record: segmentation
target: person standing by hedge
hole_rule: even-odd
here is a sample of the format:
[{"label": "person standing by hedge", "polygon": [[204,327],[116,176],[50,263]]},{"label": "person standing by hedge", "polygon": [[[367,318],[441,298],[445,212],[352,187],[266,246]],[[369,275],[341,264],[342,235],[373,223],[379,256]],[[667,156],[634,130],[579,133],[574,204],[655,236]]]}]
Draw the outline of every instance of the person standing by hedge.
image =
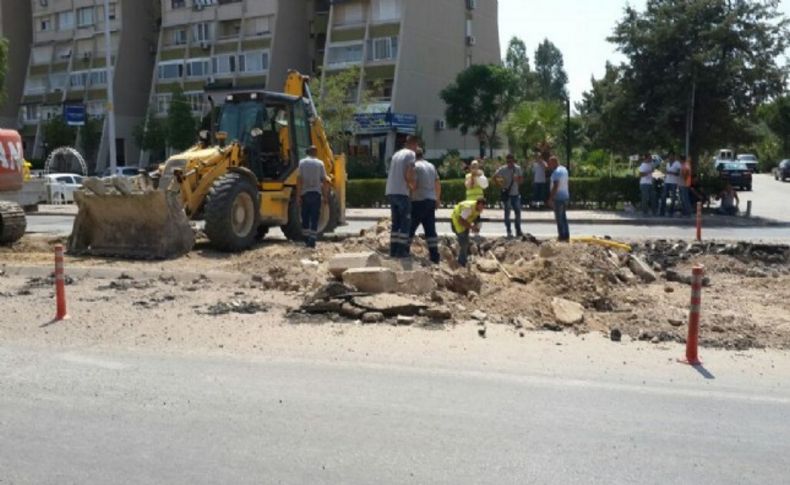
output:
[{"label": "person standing by hedge", "polygon": [[569,188],[569,174],[566,168],[560,165],[556,155],[549,158],[548,167],[552,173],[551,177],[552,187],[547,203],[548,207],[553,208],[558,229],[558,240],[561,242],[570,242],[570,234],[566,211],[570,197]]},{"label": "person standing by hedge", "polygon": [[644,216],[655,215],[655,198],[654,179],[652,175],[654,170],[652,159],[652,155],[646,154],[638,170],[640,178],[641,210]]},{"label": "person standing by hedge", "polygon": [[512,154],[508,154],[506,160],[506,165],[501,166],[494,175],[494,180],[501,191],[501,196],[504,209],[504,218],[507,234],[507,238],[512,238],[510,213],[512,208],[515,215],[515,221],[516,237],[523,237],[521,225],[521,212],[522,206],[520,192],[520,187],[523,182],[523,170],[516,162],[515,158]]},{"label": "person standing by hedge", "polygon": [[318,222],[322,204],[322,200],[328,200],[327,195],[329,180],[326,173],[324,163],[317,159],[317,149],[314,145],[306,149],[306,157],[299,162],[297,177],[297,193],[299,197],[297,201],[301,208],[301,216],[303,235],[306,247],[315,249],[316,245]]},{"label": "person standing by hedge", "polygon": [[469,171],[465,176],[466,200],[470,200],[475,201],[481,198],[485,198],[485,190],[488,186],[488,181],[477,160],[473,160],[470,164]]},{"label": "person standing by hedge", "polygon": [[410,194],[415,188],[415,168],[416,156],[415,152],[418,147],[418,139],[414,136],[409,136],[406,141],[405,147],[394,154],[390,164],[385,193],[391,208],[391,218],[390,257],[403,258],[409,256],[409,235],[411,228],[411,201]]},{"label": "person standing by hedge", "polygon": [[671,201],[668,216],[671,217],[675,211],[677,194],[678,182],[681,170],[681,163],[677,158],[674,153],[670,153],[667,163],[668,164],[660,201],[659,215],[663,217],[663,216],[667,215],[667,197],[669,197]]},{"label": "person standing by hedge", "polygon": [[533,184],[532,203],[533,207],[541,208],[545,204],[548,197],[548,184],[546,178],[547,164],[541,151],[536,151],[536,157],[532,164],[533,180]]},{"label": "person standing by hedge", "polygon": [[409,241],[410,247],[418,227],[422,224],[429,251],[431,262],[437,265],[440,261],[439,242],[436,226],[436,212],[441,202],[441,183],[436,169],[432,163],[424,160],[422,150],[418,147],[416,154],[415,174],[416,178],[416,188],[412,196],[412,217]]},{"label": "person standing by hedge", "polygon": [[451,219],[452,230],[456,234],[459,245],[458,263],[463,267],[467,265],[470,240],[470,233],[479,233],[480,227],[478,222],[487,202],[483,197],[475,201],[464,201],[456,205],[453,211]]}]

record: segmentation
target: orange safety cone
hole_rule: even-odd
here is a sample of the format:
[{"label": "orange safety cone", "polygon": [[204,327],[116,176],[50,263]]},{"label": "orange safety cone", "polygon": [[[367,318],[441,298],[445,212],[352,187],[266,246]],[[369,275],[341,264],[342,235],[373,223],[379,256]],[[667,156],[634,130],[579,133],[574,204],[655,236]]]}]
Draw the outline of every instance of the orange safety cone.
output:
[{"label": "orange safety cone", "polygon": [[66,305],[65,286],[64,259],[64,248],[62,244],[57,244],[55,247],[55,276],[56,312],[55,321],[63,320],[68,318]]},{"label": "orange safety cone", "polygon": [[701,364],[698,354],[698,347],[700,323],[702,289],[704,273],[704,267],[700,265],[693,267],[692,274],[692,288],[688,335],[686,345],[686,356],[685,360],[681,360],[682,363],[695,366]]}]

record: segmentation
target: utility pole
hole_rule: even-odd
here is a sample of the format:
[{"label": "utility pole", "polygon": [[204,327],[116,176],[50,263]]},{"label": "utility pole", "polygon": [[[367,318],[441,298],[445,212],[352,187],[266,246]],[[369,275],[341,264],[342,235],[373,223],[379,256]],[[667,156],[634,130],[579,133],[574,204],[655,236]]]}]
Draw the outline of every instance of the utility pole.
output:
[{"label": "utility pole", "polygon": [[572,145],[571,138],[571,107],[570,96],[569,93],[566,97],[566,152],[567,168],[570,175],[571,169]]},{"label": "utility pole", "polygon": [[112,175],[115,175],[117,163],[116,142],[116,132],[114,108],[114,68],[112,64],[112,59],[110,23],[109,0],[104,0],[105,55],[105,59],[107,79],[107,97],[106,114],[108,122],[109,140],[109,165]]},{"label": "utility pole", "polygon": [[[696,76],[692,83],[692,91],[691,96],[690,107],[687,113],[686,133],[685,146],[685,156],[690,158],[691,154],[691,139],[693,130],[696,96]],[[693,163],[697,163],[695,160]]]}]

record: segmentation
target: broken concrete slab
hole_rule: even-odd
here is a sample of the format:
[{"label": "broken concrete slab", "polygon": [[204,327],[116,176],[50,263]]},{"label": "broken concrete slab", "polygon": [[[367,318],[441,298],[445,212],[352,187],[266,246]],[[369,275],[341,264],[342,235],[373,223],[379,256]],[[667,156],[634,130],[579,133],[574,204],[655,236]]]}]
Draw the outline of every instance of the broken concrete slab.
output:
[{"label": "broken concrete slab", "polygon": [[353,304],[370,312],[379,312],[389,317],[400,315],[409,316],[417,315],[421,311],[426,309],[427,305],[412,298],[407,298],[399,295],[386,293],[381,294],[358,297],[352,299]]},{"label": "broken concrete slab", "polygon": [[368,312],[363,315],[362,320],[363,323],[370,324],[375,323],[379,323],[385,320],[384,314],[379,312]]},{"label": "broken concrete slab", "polygon": [[348,318],[353,319],[357,319],[362,317],[366,313],[365,309],[358,307],[348,302],[346,302],[341,305],[340,314]]},{"label": "broken concrete slab", "polygon": [[657,276],[650,266],[638,257],[631,254],[628,261],[628,268],[645,283],[652,283],[657,280]]},{"label": "broken concrete slab", "polygon": [[329,262],[328,271],[336,278],[340,279],[346,270],[358,268],[381,267],[381,259],[376,252],[361,252],[359,253],[346,253],[335,255]]},{"label": "broken concrete slab", "polygon": [[398,293],[417,295],[429,294],[437,289],[437,284],[430,272],[425,270],[417,270],[413,271],[401,271],[395,274],[398,282]]},{"label": "broken concrete slab", "polygon": [[300,308],[304,311],[310,314],[339,313],[340,312],[344,302],[341,300],[318,300],[306,303]]},{"label": "broken concrete slab", "polygon": [[443,321],[448,320],[452,318],[452,313],[448,307],[444,306],[437,306],[429,308],[425,311],[425,316],[432,320],[439,321]]},{"label": "broken concrete slab", "polygon": [[582,323],[584,320],[584,308],[581,304],[561,298],[555,297],[551,303],[553,312],[558,323],[567,326],[571,326]]},{"label": "broken concrete slab", "polygon": [[395,272],[387,268],[379,267],[369,267],[367,268],[356,268],[345,271],[342,275],[344,283],[348,284],[363,292],[370,293],[386,293],[396,291],[398,287],[397,278]]},{"label": "broken concrete slab", "polygon": [[481,259],[476,262],[477,269],[482,272],[491,274],[499,272],[499,267],[496,262],[490,259]]},{"label": "broken concrete slab", "polygon": [[447,289],[454,292],[463,295],[467,295],[470,291],[479,294],[482,288],[482,281],[478,275],[464,269],[460,270],[448,275],[447,281],[445,282]]}]

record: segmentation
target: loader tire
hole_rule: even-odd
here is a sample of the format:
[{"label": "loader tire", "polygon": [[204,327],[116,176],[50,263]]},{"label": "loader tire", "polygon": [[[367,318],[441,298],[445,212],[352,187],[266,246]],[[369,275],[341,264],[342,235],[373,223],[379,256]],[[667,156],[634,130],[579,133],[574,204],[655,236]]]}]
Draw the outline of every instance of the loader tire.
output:
[{"label": "loader tire", "polygon": [[286,238],[291,241],[304,241],[301,224],[301,213],[299,205],[297,202],[297,198],[296,191],[294,190],[289,201],[288,212],[288,220],[286,224],[280,227]]},{"label": "loader tire", "polygon": [[341,213],[340,203],[336,193],[334,191],[330,191],[328,205],[328,217],[323,227],[319,227],[319,231],[321,234],[334,232],[339,225],[340,221]]},{"label": "loader tire", "polygon": [[21,206],[13,202],[0,201],[0,245],[10,245],[22,238],[26,230],[26,221],[24,212]]},{"label": "loader tire", "polygon": [[212,246],[218,250],[228,252],[238,252],[250,248],[255,242],[260,221],[258,189],[248,178],[239,173],[228,173],[215,181],[206,199],[204,211],[205,227],[205,232]]},{"label": "loader tire", "polygon": [[[322,211],[319,219],[318,230],[319,236],[326,233],[331,233],[338,227],[340,219],[340,210],[339,201],[334,191],[330,191],[328,204],[322,204]],[[302,241],[303,237],[301,223],[301,212],[296,200],[295,195],[292,195],[289,205],[288,212],[288,223],[280,228],[288,240],[295,241]]]}]

